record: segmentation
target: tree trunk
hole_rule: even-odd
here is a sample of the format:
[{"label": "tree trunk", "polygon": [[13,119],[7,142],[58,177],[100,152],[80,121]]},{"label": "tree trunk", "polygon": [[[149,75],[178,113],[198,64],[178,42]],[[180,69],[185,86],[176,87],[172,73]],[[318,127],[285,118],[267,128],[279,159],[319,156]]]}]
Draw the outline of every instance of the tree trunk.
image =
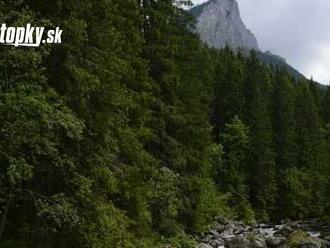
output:
[{"label": "tree trunk", "polygon": [[0,229],[0,240],[1,242],[5,229],[5,227],[7,220],[8,213],[10,205],[10,200],[8,200],[5,205],[3,209],[3,213],[1,218]]}]

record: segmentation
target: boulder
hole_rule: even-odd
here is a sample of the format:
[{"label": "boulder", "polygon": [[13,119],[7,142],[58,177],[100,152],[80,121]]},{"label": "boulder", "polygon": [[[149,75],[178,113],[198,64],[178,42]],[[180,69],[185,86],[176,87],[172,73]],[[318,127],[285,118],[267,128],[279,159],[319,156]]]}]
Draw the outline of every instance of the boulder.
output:
[{"label": "boulder", "polygon": [[323,239],[330,242],[330,234],[329,236],[325,236]]},{"label": "boulder", "polygon": [[286,245],[289,248],[323,248],[324,246],[323,241],[317,238],[313,237],[312,237],[307,233],[305,231],[299,230],[294,232],[289,235],[287,240]]},{"label": "boulder", "polygon": [[226,229],[226,225],[222,224],[217,224],[216,223],[215,228],[216,231],[221,233],[222,232]]},{"label": "boulder", "polygon": [[319,246],[319,245],[313,242],[308,242],[301,244],[297,247],[302,248],[317,248],[322,247],[324,246]]},{"label": "boulder", "polygon": [[293,230],[292,228],[288,226],[284,226],[273,234],[275,235],[273,236],[283,236],[287,237],[292,233],[294,232],[294,228]]},{"label": "boulder", "polygon": [[209,244],[213,247],[217,248],[225,245],[225,241],[220,238],[218,239],[217,239],[210,241],[210,242]]},{"label": "boulder", "polygon": [[203,244],[199,244],[198,248],[214,248],[212,246],[208,244],[202,243]]},{"label": "boulder", "polygon": [[210,234],[206,236],[202,239],[203,244],[204,243],[209,243],[213,238],[214,237]]},{"label": "boulder", "polygon": [[226,229],[225,231],[221,233],[221,238],[225,240],[228,240],[234,238],[235,236],[233,232],[233,229]]},{"label": "boulder", "polygon": [[220,216],[219,215],[216,219],[217,223],[225,225],[229,223],[229,221],[226,217]]},{"label": "boulder", "polygon": [[221,238],[226,241],[230,240],[236,237],[234,234],[226,233],[225,232],[221,234]]},{"label": "boulder", "polygon": [[247,237],[243,235],[239,235],[231,239],[226,242],[226,247],[231,248],[251,248],[251,243],[250,241]]},{"label": "boulder", "polygon": [[234,230],[234,234],[236,235],[240,235],[240,234],[244,233],[245,230],[241,228],[238,228]]},{"label": "boulder", "polygon": [[302,223],[299,221],[292,221],[287,224],[287,225],[293,229],[298,229],[302,227]]},{"label": "boulder", "polygon": [[224,241],[221,239],[215,239],[214,241],[213,239],[210,243],[211,246],[215,248],[224,247],[225,247],[225,241]]},{"label": "boulder", "polygon": [[283,237],[279,236],[277,237],[271,236],[267,238],[266,241],[267,245],[270,247],[279,247],[285,243],[286,239]]},{"label": "boulder", "polygon": [[267,246],[265,238],[263,235],[256,235],[251,238],[252,247],[255,248],[267,248]]},{"label": "boulder", "polygon": [[221,238],[221,236],[219,232],[215,230],[211,229],[210,231],[209,229],[209,233],[213,236],[213,238],[217,239],[215,238]]}]

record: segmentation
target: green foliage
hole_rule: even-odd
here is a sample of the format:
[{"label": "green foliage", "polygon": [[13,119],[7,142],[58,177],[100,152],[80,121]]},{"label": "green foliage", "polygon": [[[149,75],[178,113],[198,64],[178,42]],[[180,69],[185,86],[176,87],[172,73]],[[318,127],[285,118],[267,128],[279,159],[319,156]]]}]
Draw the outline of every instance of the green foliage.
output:
[{"label": "green foliage", "polygon": [[207,157],[204,163],[204,168],[199,179],[198,177],[196,183],[198,186],[200,191],[198,195],[198,201],[194,217],[194,231],[202,232],[208,228],[214,221],[217,216],[228,216],[231,214],[231,210],[228,208],[227,201],[227,195],[221,192],[217,186],[215,180],[216,176],[216,172],[219,167],[223,166],[223,159],[222,161],[223,152],[221,146],[214,144],[209,147],[207,153]]},{"label": "green foliage", "polygon": [[329,93],[312,82],[302,79],[298,82],[283,70],[272,70],[262,64],[254,52],[248,57],[233,53],[229,48],[219,51],[205,47],[196,36],[189,31],[193,20],[179,5],[190,1],[127,0],[69,1],[20,0],[0,2],[0,20],[8,25],[21,26],[28,23],[50,27],[60,26],[64,29],[63,45],[28,49],[0,46],[0,247],[64,248],[69,247],[104,248],[163,247],[168,244],[180,248],[196,247],[193,234],[205,231],[219,215],[242,219],[248,222],[273,218],[307,218],[324,216],[328,206],[330,133],[328,110],[321,106],[329,101]]},{"label": "green foliage", "polygon": [[249,141],[249,130],[240,119],[236,116],[231,123],[226,125],[224,132],[221,136],[221,141],[224,148],[224,161],[223,166],[219,168],[218,175],[218,179],[220,187],[225,192],[230,194],[229,204],[236,218],[242,219],[248,222],[252,222],[254,219],[254,212],[248,200],[248,193],[247,176],[249,172],[247,170],[247,164]]},{"label": "green foliage", "polygon": [[322,241],[321,241],[314,237],[311,237],[308,233],[304,232],[306,231],[298,230],[289,235],[288,239],[287,244],[286,244],[288,248],[296,248],[301,246],[305,244],[316,246],[322,246]]},{"label": "green foliage", "polygon": [[193,248],[197,246],[197,243],[195,239],[191,236],[187,235],[183,233],[179,234],[167,242],[174,248]]},{"label": "green foliage", "polygon": [[0,248],[24,248],[28,246],[28,244],[27,243],[15,240],[5,240],[0,243]]},{"label": "green foliage", "polygon": [[179,175],[174,173],[170,170],[166,168],[161,168],[156,171],[152,179],[151,189],[150,187],[149,191],[153,193],[151,193],[151,202],[150,206],[154,219],[152,220],[155,227],[162,233],[166,235],[174,235],[180,231],[179,224],[177,220],[179,212],[179,209],[181,209],[183,204],[178,194],[179,190]]},{"label": "green foliage", "polygon": [[237,56],[227,47],[224,51],[220,52],[216,59],[216,63],[214,71],[215,76],[214,81],[215,79],[214,94],[215,94],[212,108],[214,109],[213,118],[213,123],[215,127],[214,134],[219,143],[221,133],[225,127],[225,125],[232,121],[235,116],[241,117],[243,112],[244,101],[245,101],[243,93],[243,81],[244,77],[243,64],[240,58]]}]

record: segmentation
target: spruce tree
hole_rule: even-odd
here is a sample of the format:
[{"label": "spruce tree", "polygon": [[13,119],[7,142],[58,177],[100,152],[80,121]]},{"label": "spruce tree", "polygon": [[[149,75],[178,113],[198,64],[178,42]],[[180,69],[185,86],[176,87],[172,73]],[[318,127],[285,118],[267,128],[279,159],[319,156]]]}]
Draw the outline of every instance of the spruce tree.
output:
[{"label": "spruce tree", "polygon": [[253,51],[250,57],[247,61],[246,66],[244,84],[245,104],[244,119],[250,129],[250,136],[251,138],[250,147],[249,166],[250,176],[251,202],[257,212],[257,217],[261,219],[268,219],[274,207],[276,191],[275,174],[275,166],[274,153],[272,145],[272,140],[273,136],[271,122],[270,98],[272,90],[272,84],[270,74],[268,70],[264,68],[258,60],[255,53]]},{"label": "spruce tree", "polygon": [[295,127],[296,123],[295,118],[295,98],[294,83],[290,78],[285,71],[278,69],[276,72],[274,79],[273,104],[273,124],[274,134],[273,138],[274,144],[276,168],[278,190],[277,194],[278,198],[277,199],[276,212],[275,214],[277,218],[282,218],[288,215],[291,211],[295,211],[294,207],[291,204],[289,197],[291,194],[290,190],[286,187],[287,172],[291,169],[296,167],[296,154],[295,131]]},{"label": "spruce tree", "polygon": [[221,141],[224,150],[223,161],[223,166],[219,167],[217,175],[218,176],[217,181],[220,188],[223,192],[230,194],[229,199],[229,206],[237,218],[247,221],[254,221],[254,213],[249,202],[249,197],[248,178],[249,174],[247,161],[249,144],[249,131],[248,129],[237,116],[233,118],[232,122],[226,125],[224,132],[221,136]]}]

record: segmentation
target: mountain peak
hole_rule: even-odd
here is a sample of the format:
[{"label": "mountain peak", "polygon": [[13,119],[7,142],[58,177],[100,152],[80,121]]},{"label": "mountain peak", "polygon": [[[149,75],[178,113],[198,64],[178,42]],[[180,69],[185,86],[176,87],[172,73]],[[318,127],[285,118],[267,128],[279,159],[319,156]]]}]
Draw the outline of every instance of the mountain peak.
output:
[{"label": "mountain peak", "polygon": [[191,13],[195,15],[197,19],[196,30],[202,40],[207,43],[210,47],[219,48],[223,48],[227,45],[234,49],[238,49],[242,48],[250,50],[252,49],[259,50],[257,39],[255,37],[249,29],[247,29],[240,16],[239,8],[236,0],[211,0],[203,4],[197,6],[191,9]]}]

